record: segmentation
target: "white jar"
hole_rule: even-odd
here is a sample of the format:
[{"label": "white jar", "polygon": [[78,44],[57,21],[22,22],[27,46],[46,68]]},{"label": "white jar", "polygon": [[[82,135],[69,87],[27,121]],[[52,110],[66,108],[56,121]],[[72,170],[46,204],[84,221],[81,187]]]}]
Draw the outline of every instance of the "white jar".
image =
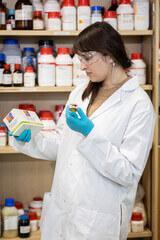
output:
[{"label": "white jar", "polygon": [[147,30],[149,27],[149,0],[134,0],[133,4],[134,12],[134,20],[135,30]]},{"label": "white jar", "polygon": [[142,214],[138,212],[134,212],[133,214],[132,212],[131,225],[131,231],[134,232],[143,232],[144,230],[144,223],[143,219]]},{"label": "white jar", "polygon": [[0,146],[6,146],[7,144],[7,137],[6,128],[4,126],[0,126]]},{"label": "white jar", "polygon": [[60,6],[57,0],[47,0],[46,2],[45,0],[44,8],[45,22],[45,27],[47,27],[48,15],[49,12],[60,12]]},{"label": "white jar", "polygon": [[118,30],[133,30],[134,26],[134,12],[130,2],[130,0],[121,0],[121,1],[117,9],[118,23]]},{"label": "white jar", "polygon": [[115,11],[105,11],[104,16],[104,21],[108,23],[116,30],[117,30],[117,15]]},{"label": "white jar", "polygon": [[34,70],[32,66],[28,66],[25,68],[24,77],[24,87],[34,87],[35,85],[35,80],[36,76]]},{"label": "white jar", "polygon": [[82,30],[90,25],[91,21],[91,10],[89,5],[89,1],[87,0],[80,0],[78,1],[77,16],[77,22],[78,30]]},{"label": "white jar", "polygon": [[92,6],[91,9],[92,14],[91,15],[91,24],[96,23],[94,22],[99,22],[103,21],[102,14],[102,7],[100,6]]},{"label": "white jar", "polygon": [[76,29],[76,9],[74,4],[74,0],[64,0],[62,10],[61,8],[62,22],[62,30],[64,30],[75,31]]},{"label": "white jar", "polygon": [[81,64],[77,54],[75,54],[73,58],[73,85],[77,86],[78,85],[83,83],[87,81],[89,81],[88,77],[85,71],[83,70],[81,70]]},{"label": "white jar", "polygon": [[52,48],[48,47],[44,48],[41,48],[40,51],[40,55],[38,59],[38,85],[41,86],[55,86],[55,60],[53,56],[53,52]]},{"label": "white jar", "polygon": [[131,55],[132,65],[129,70],[129,71],[128,75],[132,77],[137,76],[139,83],[140,84],[146,84],[146,65],[142,58],[142,54],[138,53],[132,53]]},{"label": "white jar", "polygon": [[47,28],[46,26],[47,30],[56,30],[60,31],[61,29],[61,25],[60,12],[50,12],[48,13],[48,17]]},{"label": "white jar", "polygon": [[39,113],[39,117],[41,121],[43,124],[43,131],[51,131],[55,129],[56,124],[55,124],[53,115],[51,111],[41,110]]},{"label": "white jar", "polygon": [[69,54],[69,48],[58,48],[58,54],[56,58],[56,86],[72,86],[72,65],[73,67],[72,59]]}]

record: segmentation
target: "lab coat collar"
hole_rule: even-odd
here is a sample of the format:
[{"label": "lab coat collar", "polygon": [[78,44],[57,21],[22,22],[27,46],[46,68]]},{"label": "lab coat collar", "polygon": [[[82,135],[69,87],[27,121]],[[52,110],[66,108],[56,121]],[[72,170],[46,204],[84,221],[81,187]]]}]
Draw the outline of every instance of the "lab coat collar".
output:
[{"label": "lab coat collar", "polygon": [[127,92],[129,92],[133,91],[138,88],[139,84],[137,77],[133,77],[126,82],[116,91],[97,109],[90,117],[90,119],[94,119],[95,118],[111,107],[112,107],[118,103],[120,103]]}]

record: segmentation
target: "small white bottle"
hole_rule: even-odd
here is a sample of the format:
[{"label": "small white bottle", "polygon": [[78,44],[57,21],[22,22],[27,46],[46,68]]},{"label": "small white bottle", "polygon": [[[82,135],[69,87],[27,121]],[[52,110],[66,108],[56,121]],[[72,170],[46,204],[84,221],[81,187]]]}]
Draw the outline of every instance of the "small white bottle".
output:
[{"label": "small white bottle", "polygon": [[94,22],[99,22],[103,21],[102,14],[102,7],[100,6],[92,6],[91,9],[92,14],[91,15],[91,24],[96,23]]},{"label": "small white bottle", "polygon": [[134,22],[135,30],[147,30],[149,27],[149,0],[135,0],[133,1],[134,15]]},{"label": "small white bottle", "polygon": [[56,86],[72,86],[72,68],[73,66],[72,59],[69,54],[69,48],[58,48],[58,54],[56,58]]},{"label": "small white bottle", "polygon": [[78,1],[77,16],[77,22],[78,30],[82,30],[90,25],[91,21],[91,10],[89,4],[89,0],[80,0]]},{"label": "small white bottle", "polygon": [[83,70],[81,70],[81,63],[79,59],[77,54],[75,54],[73,58],[73,85],[76,86],[83,83],[87,81],[88,82],[89,80],[85,71]]},{"label": "small white bottle", "polygon": [[36,75],[32,66],[28,66],[25,68],[24,77],[24,87],[34,87],[35,85],[35,81]]},{"label": "small white bottle", "polygon": [[144,230],[144,223],[143,219],[142,214],[141,212],[134,212],[132,213],[131,224],[131,231],[134,232],[143,232]]},{"label": "small white bottle", "polygon": [[55,58],[53,56],[53,51],[51,47],[45,47],[40,49],[40,55],[38,59],[38,85],[41,86],[55,86]]},{"label": "small white bottle", "polygon": [[7,131],[5,127],[6,126],[1,126],[0,124],[0,146],[6,146],[7,144]]},{"label": "small white bottle", "polygon": [[54,130],[56,125],[55,124],[54,118],[52,112],[50,111],[45,110],[41,110],[39,113],[39,117],[41,121],[43,124],[43,131],[50,131]]},{"label": "small white bottle", "polygon": [[146,84],[146,65],[144,61],[143,62],[142,54],[140,53],[132,53],[131,55],[132,65],[130,69],[129,68],[129,73],[127,74],[132,77],[137,76],[139,83],[140,84]]},{"label": "small white bottle", "polygon": [[73,31],[77,30],[76,29],[76,10],[74,2],[74,0],[64,0],[63,3],[62,10],[61,8],[62,22],[62,30]]},{"label": "small white bottle", "polygon": [[60,12],[50,12],[48,13],[48,17],[47,28],[46,26],[47,30],[55,30],[60,31],[61,29],[61,25]]},{"label": "small white bottle", "polygon": [[45,22],[45,28],[47,28],[48,20],[48,13],[51,12],[60,12],[60,6],[58,1],[56,0],[46,0],[44,4],[44,8]]},{"label": "small white bottle", "polygon": [[121,1],[117,9],[118,23],[118,30],[133,30],[134,26],[134,11],[131,5],[131,1],[129,0],[121,0]]},{"label": "small white bottle", "polygon": [[116,30],[117,30],[117,15],[115,11],[105,11],[104,15],[104,19],[103,20],[108,23]]}]

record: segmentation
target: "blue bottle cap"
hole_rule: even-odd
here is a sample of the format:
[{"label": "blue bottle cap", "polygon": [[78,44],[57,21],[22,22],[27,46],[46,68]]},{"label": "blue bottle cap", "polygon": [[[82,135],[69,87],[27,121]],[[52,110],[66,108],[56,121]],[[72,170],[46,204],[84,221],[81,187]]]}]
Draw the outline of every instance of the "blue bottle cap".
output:
[{"label": "blue bottle cap", "polygon": [[24,214],[22,215],[20,215],[20,220],[29,220],[29,219],[28,215]]},{"label": "blue bottle cap", "polygon": [[28,47],[27,48],[23,48],[23,51],[26,52],[30,52],[35,53],[35,52],[34,48]]},{"label": "blue bottle cap", "polygon": [[100,6],[92,6],[91,9],[91,11],[102,11],[102,7]]},{"label": "blue bottle cap", "polygon": [[4,39],[3,43],[5,44],[16,45],[18,44],[18,40],[16,39]]},{"label": "blue bottle cap", "polygon": [[11,15],[15,15],[15,9],[9,9],[8,12],[8,16]]},{"label": "blue bottle cap", "polygon": [[11,207],[15,206],[15,202],[13,198],[6,198],[5,201],[5,206],[10,207]]},{"label": "blue bottle cap", "polygon": [[0,53],[0,61],[5,62],[5,54],[4,53]]}]

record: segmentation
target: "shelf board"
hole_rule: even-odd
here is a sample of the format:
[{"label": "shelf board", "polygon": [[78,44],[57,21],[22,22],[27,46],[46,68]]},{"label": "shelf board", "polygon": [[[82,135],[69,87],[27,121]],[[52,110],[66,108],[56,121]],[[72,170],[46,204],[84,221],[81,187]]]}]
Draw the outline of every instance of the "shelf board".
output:
[{"label": "shelf board", "polygon": [[13,154],[20,153],[13,148],[14,147],[8,146],[3,146],[5,147],[1,146],[0,147],[0,154]]},{"label": "shelf board", "polygon": [[[144,238],[151,237],[152,235],[151,231],[147,229],[143,232],[141,233],[129,233],[128,238]],[[33,240],[40,240],[40,232],[39,231],[32,233],[32,234],[30,238],[26,238],[28,239]],[[20,238],[16,237],[18,238],[13,238],[13,240],[18,240],[22,239]],[[7,238],[0,238],[2,240],[10,240]]]},{"label": "shelf board", "polygon": [[45,87],[40,87],[36,86],[38,87],[32,87],[28,88],[24,87],[0,87],[0,93],[17,93],[38,92],[38,93],[41,92],[71,92],[74,88],[73,86],[65,87],[67,86],[57,87],[53,87],[49,86]]},{"label": "shelf board", "polygon": [[[0,30],[0,36],[30,36],[28,37],[35,36],[76,36],[81,32],[79,31],[63,31],[45,30]],[[153,35],[153,30],[146,30],[142,31],[132,30],[128,31],[124,30],[126,31],[119,31],[120,34],[126,36],[138,36]]]},{"label": "shelf board", "polygon": [[[44,92],[70,92],[76,87],[72,86],[66,87],[67,86],[57,87],[40,87],[36,86],[38,87],[25,88],[27,87],[0,87],[0,93],[25,93],[32,92],[37,93],[42,92],[46,93]],[[149,91],[153,89],[153,86],[148,84],[149,85],[141,85],[144,90]]]}]

